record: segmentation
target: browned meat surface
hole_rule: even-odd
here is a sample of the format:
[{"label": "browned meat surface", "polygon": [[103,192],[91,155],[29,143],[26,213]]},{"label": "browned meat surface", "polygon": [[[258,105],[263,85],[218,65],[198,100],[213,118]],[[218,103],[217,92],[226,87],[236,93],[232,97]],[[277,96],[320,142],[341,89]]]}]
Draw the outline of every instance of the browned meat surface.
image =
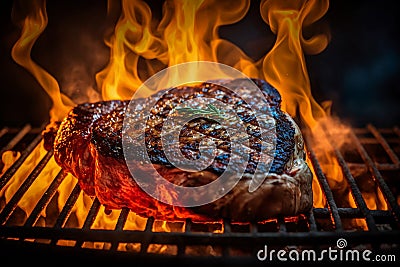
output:
[{"label": "browned meat surface", "polygon": [[[160,92],[152,97],[159,99],[151,113],[146,129],[147,152],[153,165],[164,178],[175,184],[185,186],[197,186],[206,184],[216,179],[225,170],[230,158],[230,140],[225,130],[212,120],[200,118],[187,123],[181,130],[179,148],[186,157],[196,159],[199,155],[199,144],[202,138],[212,138],[220,152],[207,169],[194,173],[181,170],[171,165],[163,151],[161,143],[161,130],[164,120],[172,109],[183,101],[197,97],[214,98],[232,106],[246,127],[249,142],[250,156],[246,169],[238,184],[226,195],[210,204],[191,208],[177,207],[162,203],[151,197],[140,188],[132,177],[126,165],[122,145],[122,130],[124,118],[131,115],[133,120],[140,120],[140,114],[125,113],[130,101],[106,101],[94,103],[87,103],[76,106],[59,125],[49,125],[48,130],[44,132],[45,144],[46,149],[54,149],[54,156],[57,163],[77,178],[81,187],[87,194],[97,196],[101,203],[112,210],[127,207],[145,218],[150,216],[165,220],[182,220],[187,219],[212,221],[227,218],[237,221],[260,221],[281,215],[295,215],[309,211],[312,205],[311,173],[306,163],[302,136],[295,122],[286,114],[280,110],[280,94],[263,80],[253,80],[263,93],[270,107],[271,115],[275,121],[276,133],[276,149],[270,169],[261,170],[266,181],[254,192],[250,193],[248,189],[259,159],[261,139],[259,126],[249,107],[253,103],[246,103],[237,95],[221,86],[209,83],[193,86],[188,86],[170,89],[168,93]],[[150,167],[137,158],[134,164],[136,169],[146,175]],[[234,86],[239,90],[246,90],[240,80],[226,81],[228,86]],[[150,98],[134,100],[136,105],[148,106]],[[132,125],[130,131],[135,132],[135,125]]]}]

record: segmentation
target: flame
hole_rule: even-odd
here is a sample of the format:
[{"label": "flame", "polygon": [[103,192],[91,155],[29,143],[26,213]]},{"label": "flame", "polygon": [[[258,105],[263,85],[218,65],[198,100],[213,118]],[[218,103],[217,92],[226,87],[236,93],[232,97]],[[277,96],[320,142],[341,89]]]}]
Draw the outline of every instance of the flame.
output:
[{"label": "flame", "polygon": [[303,29],[319,20],[328,10],[329,4],[328,0],[298,1],[283,1],[263,0],[260,7],[263,19],[277,36],[276,44],[269,53],[263,58],[263,73],[267,81],[277,88],[278,88],[284,100],[282,107],[285,110],[293,117],[295,117],[298,109],[301,117],[310,128],[314,128],[320,118],[324,118],[327,115],[323,108],[318,104],[312,96],[310,82],[308,75],[304,53],[316,54],[324,50],[328,43],[328,39],[327,35],[322,34],[314,36],[309,39],[303,38]]},{"label": "flame", "polygon": [[[13,176],[11,180],[12,182],[7,183],[2,190],[1,195],[5,197],[6,203],[11,199],[18,189],[23,182],[28,176],[43,157],[47,153],[44,149],[41,144],[38,144],[25,160],[23,164],[16,172]],[[34,205],[27,203],[22,207],[32,210]],[[40,191],[36,195],[36,200],[40,199]],[[28,206],[25,205],[28,204]]]},{"label": "flame", "polygon": [[50,117],[52,120],[59,121],[63,119],[65,115],[74,104],[68,97],[61,93],[57,80],[54,77],[32,60],[31,55],[31,51],[34,44],[38,38],[43,32],[47,25],[48,21],[46,9],[46,1],[35,1],[35,3],[26,2],[29,13],[23,21],[22,26],[21,36],[14,45],[12,49],[12,57],[14,61],[30,72],[50,97],[53,105],[50,111]]},{"label": "flame", "polygon": [[[96,75],[97,86],[102,89],[102,96],[104,100],[117,99],[130,99],[137,88],[148,78],[162,68],[182,63],[194,61],[211,61],[224,63],[236,67],[249,76],[258,77],[257,71],[252,60],[236,46],[229,41],[219,38],[218,31],[220,26],[234,23],[242,19],[247,12],[250,4],[250,0],[242,1],[223,1],[218,6],[212,1],[197,0],[193,1],[165,1],[163,8],[164,14],[159,24],[153,27],[151,8],[143,1],[135,0],[133,1],[122,1],[122,13],[115,27],[113,35],[105,41],[110,48],[110,61],[107,67]],[[184,74],[180,73],[175,77],[169,77],[172,85],[180,75],[189,75],[197,71],[196,66],[192,64],[192,69],[187,69]],[[115,8],[115,1],[109,1],[108,9],[110,14]]]},{"label": "flame", "polygon": [[[96,75],[96,80],[99,88],[101,88],[102,96],[104,100],[117,99],[130,99],[135,89],[141,85],[142,80],[139,76],[139,70],[138,66],[140,56],[144,57],[148,59],[153,59],[163,51],[158,51],[161,47],[159,39],[152,34],[151,23],[151,10],[145,2],[141,1],[122,1],[122,13],[114,29],[114,33],[109,40],[105,40],[106,45],[110,46],[110,61],[107,67]],[[109,1],[108,6],[109,14],[115,7],[116,1]],[[155,74],[152,71],[150,75]]]},{"label": "flame", "polygon": [[[333,190],[344,192],[348,185],[332,148],[332,140],[327,137],[322,125],[329,129],[338,129],[330,134],[335,136],[335,141],[344,140],[333,145],[340,147],[350,140],[346,134],[351,128],[331,118],[328,103],[319,104],[313,97],[304,54],[318,54],[326,48],[329,42],[329,33],[317,34],[306,39],[303,33],[304,29],[312,25],[324,16],[330,6],[328,0],[294,1],[262,0],[259,9],[263,20],[276,36],[276,41],[272,49],[257,61],[248,56],[244,51],[233,43],[220,37],[219,30],[220,26],[233,24],[241,20],[248,12],[251,0],[235,1],[197,0],[191,1],[178,0],[174,1],[168,0],[164,2],[162,17],[159,21],[153,16],[151,8],[144,0],[123,0],[119,2],[109,0],[107,7],[109,17],[113,16],[120,10],[118,19],[104,43],[109,47],[110,57],[107,66],[96,74],[95,80],[103,100],[122,99],[130,99],[142,82],[163,68],[190,61],[210,61],[224,63],[241,71],[250,77],[264,79],[277,88],[282,96],[282,108],[312,133],[313,139],[312,147]],[[63,94],[56,79],[31,58],[32,47],[47,26],[46,0],[28,2],[25,7],[28,11],[21,24],[22,28],[21,35],[12,50],[12,56],[15,61],[30,72],[51,98],[53,105],[50,111],[51,121],[60,121],[77,102]],[[51,159],[46,165],[43,173],[32,186],[18,205],[28,216],[41,195],[61,168]],[[23,181],[46,152],[40,143],[30,155],[1,193],[8,201]],[[66,224],[70,227],[82,227],[93,200],[82,192],[71,211],[75,221],[71,220]],[[106,212],[102,206],[91,228],[111,229],[115,227],[120,211]],[[64,206],[76,183],[76,179],[68,173],[58,188],[57,204],[59,211]],[[326,207],[326,199],[313,169],[314,177],[313,185],[314,199],[314,207]],[[124,229],[144,230],[147,220],[130,212]],[[173,226],[166,222],[154,226],[154,231],[183,231],[184,226]],[[346,192],[344,196],[351,207],[357,207],[350,192]],[[140,244],[126,244],[125,249],[138,251]],[[168,250],[165,246],[148,248],[160,252]],[[370,196],[368,203],[371,208],[376,200]],[[197,69],[190,69],[181,75],[190,75]],[[84,244],[90,247],[100,247],[96,243]],[[67,241],[60,240],[60,244],[71,244]],[[310,167],[312,163],[307,158]]]},{"label": "flame", "polygon": [[[311,54],[317,54],[324,50],[328,44],[330,38],[329,34],[320,34],[304,39],[303,30],[317,21],[325,14],[329,6],[329,2],[317,0],[309,1],[285,1],[263,0],[260,5],[261,16],[277,36],[275,45],[262,61],[262,69],[265,79],[279,90],[283,98],[282,109],[289,113],[292,117],[298,118],[300,124],[312,133],[312,147],[333,192],[340,192],[341,199],[346,199],[342,204],[353,208],[357,207],[342,169],[335,154],[334,149],[339,149],[351,144],[350,132],[352,128],[330,114],[331,102],[325,102],[320,104],[313,98],[304,53]],[[363,193],[363,197],[369,209],[377,209],[377,204],[382,208],[387,209],[387,205],[379,188],[377,194]],[[313,185],[314,207],[326,207],[326,202],[321,187],[316,178],[315,171],[311,169],[314,175]],[[368,229],[365,220],[355,219],[355,224],[363,229]],[[313,165],[308,160],[309,166]]]},{"label": "flame", "polygon": [[20,153],[15,151],[7,150],[9,151],[5,151],[2,155],[2,159],[0,163],[1,168],[0,171],[0,177],[4,174],[15,161],[17,161],[20,156]]}]

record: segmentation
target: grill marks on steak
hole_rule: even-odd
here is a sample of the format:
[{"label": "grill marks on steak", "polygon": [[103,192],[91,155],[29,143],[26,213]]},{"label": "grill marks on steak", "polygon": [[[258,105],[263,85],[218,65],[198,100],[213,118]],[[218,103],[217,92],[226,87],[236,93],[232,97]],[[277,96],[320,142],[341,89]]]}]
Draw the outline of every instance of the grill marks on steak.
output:
[{"label": "grill marks on steak", "polygon": [[[217,178],[229,162],[230,142],[225,130],[219,127],[215,121],[207,119],[196,119],[188,123],[182,128],[180,136],[180,150],[189,158],[198,158],[198,144],[201,138],[210,138],[215,142],[220,153],[206,170],[195,173],[189,173],[173,167],[166,158],[161,146],[160,134],[163,121],[169,113],[179,102],[195,97],[203,97],[214,98],[234,106],[237,113],[247,128],[251,152],[249,161],[243,177],[231,192],[214,202],[204,206],[195,208],[174,207],[157,201],[143,191],[132,178],[126,165],[122,145],[122,129],[125,116],[131,116],[137,120],[143,119],[141,113],[126,113],[130,101],[105,101],[81,104],[72,109],[57,130],[57,125],[50,125],[44,134],[46,150],[53,147],[55,160],[62,168],[76,176],[81,187],[88,195],[96,195],[101,203],[110,209],[127,207],[138,214],[147,217],[152,216],[158,219],[169,220],[187,219],[200,220],[220,219],[226,217],[237,221],[262,220],[276,216],[277,214],[292,215],[308,210],[312,204],[312,194],[311,187],[312,175],[305,162],[301,134],[292,119],[280,109],[281,98],[278,91],[264,81],[253,79],[257,86],[261,89],[270,108],[269,114],[274,118],[276,130],[276,149],[270,170],[263,173],[267,178],[260,188],[251,194],[247,189],[258,162],[260,139],[258,124],[246,103],[236,95],[221,86],[211,83],[205,83],[195,86],[188,86],[159,92],[149,98],[136,99],[134,104],[139,107],[146,107],[152,98],[160,99],[152,112],[145,132],[148,151],[151,160],[158,172],[166,179],[173,183],[184,186],[197,186],[208,183]],[[223,81],[227,87],[245,91],[246,85],[242,80]],[[145,175],[149,173],[148,166],[137,161],[137,169]],[[142,132],[133,124],[129,130],[133,137],[135,131]]]},{"label": "grill marks on steak", "polygon": [[[204,83],[197,86],[190,86],[175,88],[157,93],[154,97],[159,100],[151,112],[146,130],[146,136],[147,152],[153,164],[161,164],[172,167],[165,155],[161,143],[161,133],[163,122],[167,117],[172,109],[184,101],[198,97],[213,98],[233,106],[239,117],[245,123],[251,151],[248,164],[245,172],[254,173],[257,167],[261,146],[260,130],[256,119],[249,107],[252,103],[247,104],[237,95],[223,87],[212,83]],[[180,138],[180,149],[187,158],[198,158],[198,144],[202,138],[212,138],[216,143],[216,148],[222,152],[215,159],[213,163],[208,169],[217,173],[223,172],[229,161],[230,141],[225,129],[212,120],[200,118],[192,121],[182,127]],[[276,133],[276,149],[273,162],[270,168],[270,172],[280,174],[284,172],[285,166],[294,150],[294,129],[287,117],[280,109],[280,95],[273,87],[261,80],[254,80],[261,90],[266,98],[265,113],[269,113],[275,121]],[[122,147],[122,131],[124,116],[132,116],[131,121],[138,121],[143,119],[140,114],[125,113],[129,101],[125,101],[117,107],[110,109],[107,114],[103,114],[93,125],[93,129],[91,141],[102,155],[124,159]],[[236,90],[243,90],[240,95],[246,93],[246,89],[239,79],[226,83],[225,87],[236,87]],[[127,132],[133,136],[137,135],[143,130],[133,124]],[[137,99],[135,105],[147,106],[150,99]],[[268,169],[260,171],[268,173]],[[132,145],[136,143],[133,138]]]}]

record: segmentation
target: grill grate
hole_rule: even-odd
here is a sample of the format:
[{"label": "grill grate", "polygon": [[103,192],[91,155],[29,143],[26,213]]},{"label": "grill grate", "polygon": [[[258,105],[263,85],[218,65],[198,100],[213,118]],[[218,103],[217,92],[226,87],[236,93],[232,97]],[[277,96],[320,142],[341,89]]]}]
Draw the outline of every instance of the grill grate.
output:
[{"label": "grill grate", "polygon": [[[38,178],[53,156],[52,152],[46,153],[6,202],[3,193],[12,182],[17,171],[23,167],[28,157],[42,142],[41,129],[26,125],[22,129],[4,128],[0,131],[0,156],[9,150],[21,152],[19,158],[5,170],[0,179],[0,235],[1,245],[8,246],[12,244],[32,244],[36,247],[44,246],[71,251],[82,251],[88,249],[87,243],[101,243],[101,252],[128,255],[135,258],[142,257],[175,257],[181,259],[219,259],[224,262],[238,263],[247,262],[253,263],[257,261],[255,256],[257,251],[267,244],[278,248],[291,246],[321,248],[335,245],[338,238],[346,238],[349,247],[356,247],[362,245],[379,250],[385,249],[391,251],[398,250],[400,233],[399,183],[400,165],[400,131],[398,127],[379,129],[370,124],[365,128],[350,129],[350,137],[355,149],[348,155],[332,142],[333,151],[354,200],[355,207],[342,206],[337,203],[337,193],[324,172],[308,134],[304,134],[309,159],[326,202],[325,207],[314,207],[310,213],[294,218],[279,218],[262,223],[235,224],[225,220],[214,224],[202,224],[187,220],[179,230],[170,232],[154,230],[160,222],[149,217],[143,229],[131,230],[125,228],[131,212],[127,209],[121,210],[114,226],[109,229],[94,229],[94,223],[102,207],[98,199],[93,198],[82,227],[69,227],[68,222],[71,218],[75,205],[82,192],[78,184],[74,186],[61,209],[49,224],[42,225],[38,223],[43,214],[56,198],[58,189],[68,175],[62,169],[57,173],[30,212],[21,222],[16,219],[21,212],[19,205],[32,185]],[[383,196],[387,209],[369,209],[363,193],[363,181],[368,178],[376,184]],[[362,229],[355,227],[353,223],[355,219],[364,220],[366,228]],[[354,169],[363,171],[364,179],[354,176]],[[174,253],[163,253],[167,250],[165,245],[175,247]],[[130,251],[129,244],[138,244],[135,248]],[[327,140],[333,140],[332,136],[326,131]],[[160,250],[151,249],[156,245],[161,246]],[[74,245],[67,244],[63,240],[69,240]]]}]

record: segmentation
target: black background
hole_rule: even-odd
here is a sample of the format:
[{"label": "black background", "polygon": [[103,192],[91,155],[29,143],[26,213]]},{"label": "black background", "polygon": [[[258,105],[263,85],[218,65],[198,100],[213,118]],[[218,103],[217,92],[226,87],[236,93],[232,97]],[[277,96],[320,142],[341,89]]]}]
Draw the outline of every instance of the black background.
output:
[{"label": "black background", "polygon": [[[362,127],[371,122],[379,127],[389,127],[400,124],[400,94],[399,87],[400,71],[399,12],[395,5],[396,1],[357,0],[353,1],[331,0],[328,12],[316,27],[323,29],[329,28],[331,39],[327,48],[319,54],[306,57],[314,98],[319,102],[329,100],[333,102],[332,113],[355,127]],[[63,89],[71,79],[68,75],[77,67],[76,88],[94,85],[94,75],[106,66],[108,57],[108,50],[103,41],[104,37],[110,30],[113,21],[107,21],[107,2],[94,0],[78,1],[62,1],[48,0],[47,5],[49,23],[45,31],[39,38],[32,51],[33,59],[56,78]],[[25,123],[39,125],[48,120],[48,113],[51,103],[49,98],[33,77],[25,70],[14,62],[11,57],[11,48],[20,35],[20,28],[14,23],[18,20],[12,18],[13,0],[1,1],[0,44],[0,126],[19,126]],[[246,17],[237,24],[222,27],[220,31],[221,37],[228,39],[240,46],[251,57],[257,59],[271,49],[275,38],[259,14],[259,1],[254,1]],[[155,15],[161,14],[160,1],[149,1]],[[80,94],[77,89],[67,94]]]}]

